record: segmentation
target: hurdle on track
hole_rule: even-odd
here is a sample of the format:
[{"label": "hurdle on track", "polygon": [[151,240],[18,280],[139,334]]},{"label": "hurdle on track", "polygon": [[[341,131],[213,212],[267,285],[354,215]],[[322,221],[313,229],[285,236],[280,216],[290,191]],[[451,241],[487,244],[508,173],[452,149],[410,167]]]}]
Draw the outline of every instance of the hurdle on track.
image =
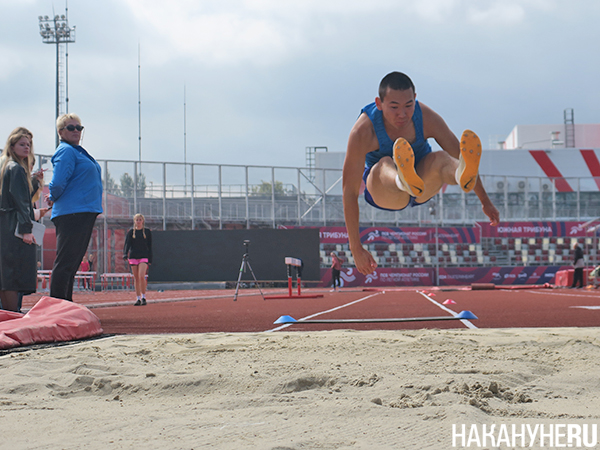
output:
[{"label": "hurdle on track", "polygon": [[[285,263],[287,267],[288,283],[288,295],[279,295],[265,296],[264,299],[274,299],[297,298],[316,298],[323,297],[323,294],[301,294],[301,282],[303,263],[301,259],[297,258],[289,257],[285,257]],[[292,267],[296,267],[297,295],[293,295],[292,289],[293,285],[292,274]]]},{"label": "hurdle on track", "polygon": [[[77,271],[74,280],[74,290],[77,291],[94,291],[95,287],[97,273],[93,271]],[[52,271],[50,270],[37,270],[37,292],[41,292],[45,293],[50,291],[50,286]]]},{"label": "hurdle on track", "polygon": [[134,278],[133,274],[129,273],[105,273],[100,275],[101,285],[103,291],[108,290],[134,290]]},{"label": "hurdle on track", "polygon": [[462,311],[455,316],[442,316],[424,317],[402,318],[391,318],[369,319],[340,319],[304,320],[297,320],[288,315],[280,316],[273,324],[312,324],[363,323],[376,323],[399,322],[435,321],[458,320],[474,320],[479,318],[470,311]]}]

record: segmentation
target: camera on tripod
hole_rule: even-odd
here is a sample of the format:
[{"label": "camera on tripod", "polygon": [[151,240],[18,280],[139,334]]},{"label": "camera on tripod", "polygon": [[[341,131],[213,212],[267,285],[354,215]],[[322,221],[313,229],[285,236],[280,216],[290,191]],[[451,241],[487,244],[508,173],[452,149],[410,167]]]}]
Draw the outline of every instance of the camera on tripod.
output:
[{"label": "camera on tripod", "polygon": [[247,267],[250,271],[254,280],[254,286],[258,288],[264,301],[264,294],[263,294],[257,279],[254,273],[250,264],[250,259],[248,251],[249,249],[250,240],[244,240],[243,244],[245,248],[245,252],[242,258],[242,261],[240,269],[236,286],[236,289],[233,300],[236,301],[237,299],[238,293],[241,283],[242,274],[245,272]]}]

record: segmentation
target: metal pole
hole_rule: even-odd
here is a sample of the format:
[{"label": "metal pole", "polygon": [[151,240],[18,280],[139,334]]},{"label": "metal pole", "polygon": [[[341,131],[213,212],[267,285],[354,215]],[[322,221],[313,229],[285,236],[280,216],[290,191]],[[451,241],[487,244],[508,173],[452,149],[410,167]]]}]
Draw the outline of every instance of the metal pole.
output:
[{"label": "metal pole", "polygon": [[273,167],[271,168],[272,182],[272,196],[271,201],[272,199],[272,226],[274,230],[276,226],[275,215],[275,168]]},{"label": "metal pole", "polygon": [[192,230],[196,229],[195,228],[195,219],[194,198],[194,166],[192,163],[191,168],[191,220]]},{"label": "metal pole", "polygon": [[246,218],[246,229],[250,229],[249,207],[249,170],[248,166],[245,166],[245,196]]},{"label": "metal pole", "polygon": [[[59,101],[60,103],[59,88],[59,84],[60,80],[59,75],[59,41],[57,38],[56,45],[56,94],[55,117],[55,124],[60,114]],[[55,135],[55,147],[58,147],[59,141],[59,137],[57,132]],[[55,30],[56,28],[56,18],[55,20]]]},{"label": "metal pole", "polygon": [[184,139],[184,149],[183,147],[184,153],[184,182],[185,184],[184,189],[184,193],[187,194],[187,146],[186,123],[186,87],[184,83]]},{"label": "metal pole", "polygon": [[[54,15],[51,19],[47,16],[38,16],[41,35],[44,43],[56,45],[56,92],[55,123],[60,114],[60,105],[61,101],[60,96],[60,43],[66,44],[75,42],[75,27],[71,28],[68,23],[68,8],[65,8],[65,15]],[[59,140],[58,135],[55,135],[55,145],[58,146]]]},{"label": "metal pole", "polygon": [[[69,114],[69,105],[68,84],[68,56],[69,58],[68,49],[68,40],[65,44],[65,113]],[[68,4],[65,0],[65,14],[66,20],[68,23]]]},{"label": "metal pole", "polygon": [[579,178],[577,178],[577,220],[581,220],[581,216],[580,199],[580,183],[581,179]]},{"label": "metal pole", "polygon": [[223,229],[222,212],[222,167],[220,164],[218,167],[218,197],[219,219],[219,229]]},{"label": "metal pole", "polygon": [[504,176],[504,193],[503,191],[504,199],[504,217],[509,217],[508,210],[508,180],[507,176]]},{"label": "metal pole", "polygon": [[107,203],[108,185],[108,161],[104,161],[104,181],[103,204],[103,224],[104,228],[103,251],[103,265],[102,272],[107,274],[108,260],[108,225],[107,221],[108,211]]},{"label": "metal pole", "polygon": [[460,194],[461,192],[461,198],[462,210],[461,214],[462,218],[462,222],[464,226],[466,223],[467,218],[466,215],[466,193],[461,189]]},{"label": "metal pole", "polygon": [[166,163],[162,163],[163,167],[163,230],[166,230],[166,217],[167,213],[166,206]]},{"label": "metal pole", "polygon": [[301,208],[301,169],[297,168],[297,198],[298,220],[298,226],[301,226],[302,219]]},{"label": "metal pole", "polygon": [[543,190],[542,179],[540,176],[539,181],[539,196],[538,200],[539,206],[539,216],[540,220],[543,220],[544,216],[543,211]]},{"label": "metal pole", "polygon": [[439,210],[440,218],[439,216],[440,221],[440,225],[444,226],[443,225],[444,221],[444,203],[443,198],[444,200],[444,194],[440,192],[438,194],[440,199],[439,203],[440,207]]},{"label": "metal pole", "polygon": [[[436,214],[435,218],[436,224],[435,236],[436,254],[436,286],[439,286],[439,253],[440,255],[439,242],[439,208],[436,208]],[[441,193],[436,194],[441,197]]]},{"label": "metal pole", "polygon": [[552,179],[552,206],[553,216],[553,220],[556,220],[556,188],[555,184],[556,178]]},{"label": "metal pole", "polygon": [[529,198],[528,194],[529,190],[529,179],[525,177],[525,188],[524,193],[525,197],[524,202],[525,207],[524,212],[520,217],[525,218],[525,217],[529,217]]},{"label": "metal pole", "polygon": [[138,144],[139,150],[138,148],[139,155],[138,159],[141,164],[142,158],[142,147],[141,124],[141,55],[140,44],[138,41]]},{"label": "metal pole", "polygon": [[[137,199],[137,190],[139,185],[138,172],[138,163],[134,161],[134,188],[133,192],[134,208],[134,214],[138,214]],[[141,171],[141,164],[140,166],[140,173]]]},{"label": "metal pole", "polygon": [[326,169],[322,169],[323,179],[323,189],[322,193],[323,197],[322,207],[323,215],[323,226],[327,226],[327,222],[326,195],[327,190],[326,185]]}]

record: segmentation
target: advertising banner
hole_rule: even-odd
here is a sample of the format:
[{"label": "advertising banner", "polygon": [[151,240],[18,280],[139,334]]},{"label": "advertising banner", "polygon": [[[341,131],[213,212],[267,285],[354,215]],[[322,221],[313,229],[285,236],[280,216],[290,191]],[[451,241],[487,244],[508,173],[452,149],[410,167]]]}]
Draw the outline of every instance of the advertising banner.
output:
[{"label": "advertising banner", "polygon": [[[485,267],[439,268],[439,286],[468,286],[474,283],[489,283],[508,286],[521,285],[542,285],[546,283],[554,284],[556,275],[559,270],[566,270],[571,266],[528,266],[524,267]],[[372,274],[364,276],[354,268],[344,268],[341,272],[341,281],[342,287],[374,287],[433,286],[435,282],[435,268],[379,268]],[[321,275],[322,286],[326,287],[332,285],[331,270],[321,268]]]},{"label": "advertising banner", "polygon": [[565,266],[522,266],[518,267],[476,267],[454,268],[440,268],[439,275],[439,282],[440,286],[458,285],[469,285],[473,283],[492,283],[498,285],[542,285],[546,283],[554,283],[556,272],[565,268]]},{"label": "advertising banner", "polygon": [[[592,230],[588,227],[583,227],[584,222],[532,221],[530,222],[502,222],[497,226],[492,226],[488,223],[480,222],[477,224],[482,227],[482,237],[508,237],[512,238],[561,237],[581,237],[594,236],[596,230]],[[599,223],[597,222],[590,225],[596,227]]]},{"label": "advertising banner", "polygon": [[[362,227],[360,230],[361,242],[364,244],[434,244],[436,241],[436,233],[439,243],[480,243],[480,229],[471,227]],[[343,244],[348,242],[348,235],[345,227],[320,227],[320,242],[323,244]]]},{"label": "advertising banner", "polygon": [[[366,276],[362,274],[355,268],[343,268],[340,275],[342,287],[382,287],[405,286],[431,286],[434,282],[434,269],[430,268],[378,268],[371,274]],[[326,287],[332,285],[331,269],[321,269],[321,275],[322,285]]]}]

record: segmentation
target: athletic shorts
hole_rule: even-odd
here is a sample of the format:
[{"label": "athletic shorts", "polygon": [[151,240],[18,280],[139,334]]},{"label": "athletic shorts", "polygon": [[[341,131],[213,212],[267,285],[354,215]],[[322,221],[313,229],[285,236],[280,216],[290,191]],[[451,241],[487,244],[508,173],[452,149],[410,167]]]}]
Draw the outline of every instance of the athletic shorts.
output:
[{"label": "athletic shorts", "polygon": [[141,263],[148,263],[148,258],[143,258],[139,259],[128,259],[129,264],[132,265],[138,265]]},{"label": "athletic shorts", "polygon": [[363,179],[365,186],[364,195],[366,202],[372,206],[382,210],[391,211],[400,211],[404,209],[409,206],[413,207],[421,205],[427,203],[430,199],[426,200],[425,202],[419,203],[416,201],[416,197],[410,196],[408,204],[404,208],[396,209],[390,209],[381,207],[376,204],[367,188],[367,179],[372,167],[365,167],[363,175]]}]

